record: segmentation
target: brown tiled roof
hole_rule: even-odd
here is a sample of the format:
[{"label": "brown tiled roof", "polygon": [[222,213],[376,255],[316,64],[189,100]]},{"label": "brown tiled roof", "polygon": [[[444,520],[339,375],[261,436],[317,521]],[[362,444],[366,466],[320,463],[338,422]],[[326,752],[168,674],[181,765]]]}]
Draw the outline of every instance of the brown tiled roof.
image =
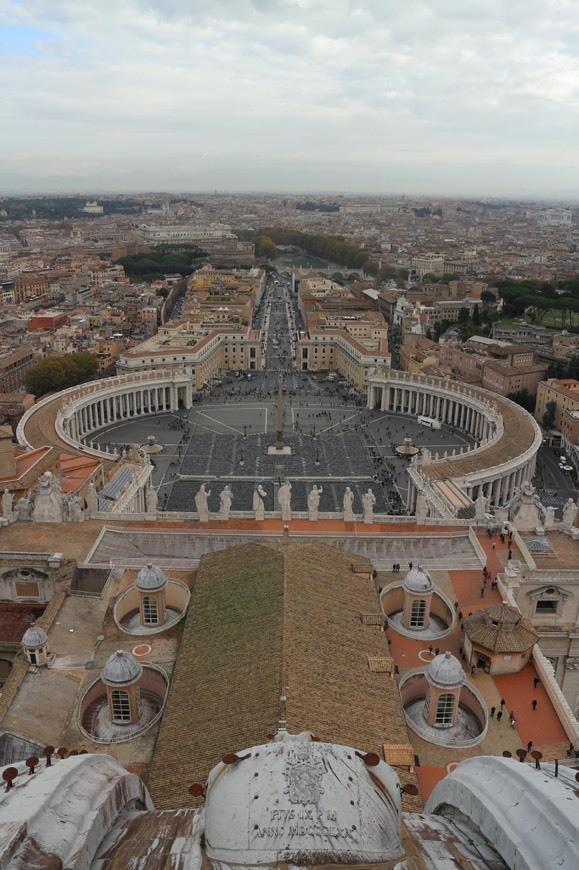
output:
[{"label": "brown tiled roof", "polygon": [[517,608],[502,604],[495,604],[484,610],[479,611],[464,620],[464,632],[471,642],[495,652],[506,653],[525,652],[539,639],[531,621],[522,617]]},{"label": "brown tiled roof", "polygon": [[[193,804],[187,790],[191,782],[205,782],[209,772],[224,754],[266,742],[283,719],[290,734],[310,730],[321,741],[345,744],[381,755],[384,742],[408,743],[408,735],[396,681],[387,673],[370,671],[369,657],[390,657],[384,632],[363,624],[359,614],[375,610],[378,596],[369,574],[372,566],[363,558],[331,548],[327,544],[292,543],[246,544],[204,557],[198,572],[148,782],[155,806],[159,809]],[[367,574],[353,573],[352,564],[369,566]]]},{"label": "brown tiled roof", "polygon": [[196,781],[205,782],[209,772],[225,753],[267,741],[267,734],[277,731],[280,712],[283,611],[283,555],[260,545],[248,545],[230,548],[202,559],[195,581],[169,694],[147,783],[157,809],[193,804],[188,795],[188,786]]},{"label": "brown tiled roof", "polygon": [[383,749],[386,762],[392,766],[402,766],[411,767],[415,764],[414,751],[412,744],[398,744],[390,743],[384,745]]},{"label": "brown tiled roof", "polygon": [[[536,434],[532,418],[518,406],[498,395],[492,394],[493,400],[496,404],[503,420],[504,429],[503,436],[482,451],[470,453],[444,461],[435,462],[422,468],[424,475],[430,479],[457,478],[517,459],[523,453],[532,446]],[[478,397],[479,391],[487,400],[491,394],[472,388],[474,395]]]}]

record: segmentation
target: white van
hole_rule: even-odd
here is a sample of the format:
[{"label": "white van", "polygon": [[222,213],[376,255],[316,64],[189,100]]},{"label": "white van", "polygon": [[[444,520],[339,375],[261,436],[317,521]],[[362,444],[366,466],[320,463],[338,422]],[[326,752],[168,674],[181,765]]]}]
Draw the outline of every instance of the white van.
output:
[{"label": "white van", "polygon": [[433,418],[425,416],[419,416],[417,419],[418,424],[422,425],[428,428],[435,430],[441,429],[441,422]]}]

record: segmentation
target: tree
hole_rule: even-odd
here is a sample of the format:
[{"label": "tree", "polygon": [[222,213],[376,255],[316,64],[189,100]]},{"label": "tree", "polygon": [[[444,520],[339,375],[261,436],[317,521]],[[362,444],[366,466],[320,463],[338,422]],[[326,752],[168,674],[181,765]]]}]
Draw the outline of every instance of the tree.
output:
[{"label": "tree", "polygon": [[534,412],[536,403],[535,396],[531,395],[526,388],[510,394],[506,397],[522,407],[530,413]]},{"label": "tree", "polygon": [[459,311],[458,318],[458,323],[466,323],[470,318],[469,312],[468,308],[464,307]]},{"label": "tree", "polygon": [[473,310],[472,321],[475,327],[481,326],[480,325],[480,319],[479,306],[475,303]]},{"label": "tree", "polygon": [[496,299],[495,294],[487,290],[481,291],[480,297],[483,305],[490,305],[495,303]]},{"label": "tree", "polygon": [[268,235],[258,235],[254,241],[256,258],[275,259],[277,255],[277,248],[275,243]]},{"label": "tree", "polygon": [[556,407],[556,400],[551,400],[546,403],[546,409],[543,415],[543,425],[546,430],[550,430],[553,426],[555,421]]},{"label": "tree", "polygon": [[449,319],[445,319],[436,322],[433,327],[434,339],[437,343],[439,341],[440,337],[451,325]]},{"label": "tree", "polygon": [[30,368],[26,373],[24,379],[26,389],[38,398],[50,392],[59,391],[91,379],[95,374],[97,367],[96,359],[90,353],[80,352],[60,357],[48,357]]}]

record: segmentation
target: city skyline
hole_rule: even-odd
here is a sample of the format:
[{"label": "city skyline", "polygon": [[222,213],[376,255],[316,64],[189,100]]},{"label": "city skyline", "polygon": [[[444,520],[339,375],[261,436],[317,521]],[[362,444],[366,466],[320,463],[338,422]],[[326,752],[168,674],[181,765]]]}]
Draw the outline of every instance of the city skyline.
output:
[{"label": "city skyline", "polygon": [[326,2],[322,0],[219,0],[209,6],[178,0],[68,3],[64,0],[1,0],[0,47],[6,81],[2,98],[3,136],[0,193],[179,191],[199,191],[433,195],[563,199],[579,198],[579,168],[575,145],[579,139],[578,30],[569,0],[459,4],[454,0],[404,5],[396,2]]}]

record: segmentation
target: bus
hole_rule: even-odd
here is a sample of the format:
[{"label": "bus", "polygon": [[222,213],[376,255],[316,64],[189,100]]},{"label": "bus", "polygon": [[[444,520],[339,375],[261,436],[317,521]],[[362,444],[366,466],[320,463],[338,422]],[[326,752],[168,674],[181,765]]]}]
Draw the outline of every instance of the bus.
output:
[{"label": "bus", "polygon": [[418,424],[422,425],[428,428],[437,430],[441,429],[441,422],[435,419],[425,416],[418,416],[417,420]]}]

